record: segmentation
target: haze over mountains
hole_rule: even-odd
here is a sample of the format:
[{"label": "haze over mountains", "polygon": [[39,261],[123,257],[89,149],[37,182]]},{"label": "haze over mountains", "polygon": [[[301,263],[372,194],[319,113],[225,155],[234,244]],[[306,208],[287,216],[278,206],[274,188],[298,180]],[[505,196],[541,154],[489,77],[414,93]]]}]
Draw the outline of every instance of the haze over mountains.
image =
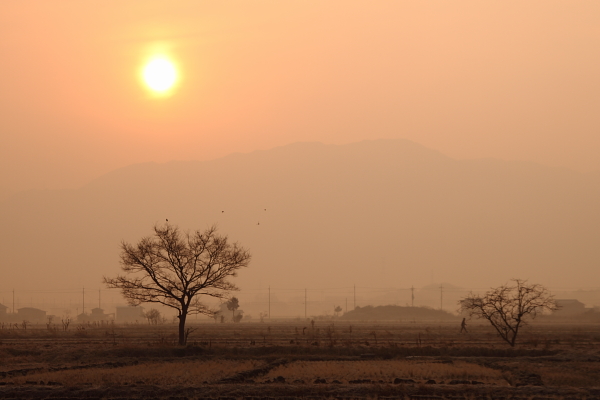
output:
[{"label": "haze over mountains", "polygon": [[374,287],[404,287],[427,285],[433,279],[471,288],[487,288],[517,276],[557,288],[597,287],[600,276],[600,175],[579,173],[522,162],[508,162],[490,159],[456,160],[407,140],[375,140],[343,145],[302,143],[246,154],[234,154],[217,160],[138,164],[116,170],[76,190],[25,191],[0,203],[2,270],[1,291],[14,287],[41,290],[78,287],[99,288],[102,276],[117,274],[120,240],[133,242],[150,233],[153,225],[167,220],[183,229],[202,229],[216,223],[220,231],[252,251],[252,265],[235,280],[242,289],[271,286],[290,288],[326,288],[358,285]]}]

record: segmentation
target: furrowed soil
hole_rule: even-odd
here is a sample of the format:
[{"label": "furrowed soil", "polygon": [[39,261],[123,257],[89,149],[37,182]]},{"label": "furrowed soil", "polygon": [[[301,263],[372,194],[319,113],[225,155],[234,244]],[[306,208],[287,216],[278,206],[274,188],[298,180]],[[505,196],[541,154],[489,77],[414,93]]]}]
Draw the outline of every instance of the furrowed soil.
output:
[{"label": "furrowed soil", "polygon": [[222,400],[295,399],[511,400],[600,400],[600,324],[538,323],[526,326],[520,334],[517,347],[512,348],[502,341],[488,325],[471,323],[468,333],[459,334],[460,324],[440,323],[317,321],[313,327],[309,321],[295,320],[258,323],[222,324],[209,323],[192,325],[187,346],[177,346],[176,325],[77,325],[64,332],[52,326],[30,326],[25,329],[0,329],[0,399],[218,399]]}]

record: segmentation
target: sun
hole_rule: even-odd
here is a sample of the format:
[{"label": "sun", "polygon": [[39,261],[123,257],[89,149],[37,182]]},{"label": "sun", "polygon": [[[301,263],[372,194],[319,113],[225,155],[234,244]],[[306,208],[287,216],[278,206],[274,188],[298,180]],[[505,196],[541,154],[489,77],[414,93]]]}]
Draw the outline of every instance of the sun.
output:
[{"label": "sun", "polygon": [[159,56],[151,59],[144,67],[142,72],[143,80],[150,90],[158,94],[166,93],[174,87],[177,81],[177,71],[172,61],[165,57]]}]

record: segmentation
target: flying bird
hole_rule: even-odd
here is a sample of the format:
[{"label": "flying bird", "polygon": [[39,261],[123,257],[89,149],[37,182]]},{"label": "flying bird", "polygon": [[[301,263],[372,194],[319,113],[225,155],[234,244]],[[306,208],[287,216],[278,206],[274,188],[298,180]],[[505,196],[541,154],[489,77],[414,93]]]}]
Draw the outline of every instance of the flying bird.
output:
[{"label": "flying bird", "polygon": [[168,219],[166,219],[166,222],[168,222]]}]

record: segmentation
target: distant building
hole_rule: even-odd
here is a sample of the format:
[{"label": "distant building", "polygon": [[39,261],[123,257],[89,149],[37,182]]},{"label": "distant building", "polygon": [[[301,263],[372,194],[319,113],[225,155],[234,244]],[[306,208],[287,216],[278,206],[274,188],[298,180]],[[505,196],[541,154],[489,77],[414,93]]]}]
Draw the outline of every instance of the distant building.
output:
[{"label": "distant building", "polygon": [[16,317],[17,321],[27,321],[32,323],[41,322],[46,322],[46,311],[31,307],[24,307],[26,308],[21,308],[17,310],[17,315]]},{"label": "distant building", "polygon": [[120,323],[131,322],[142,322],[145,318],[143,315],[143,307],[139,306],[120,306],[116,308],[116,322]]},{"label": "distant building", "polygon": [[554,315],[559,316],[573,316],[583,314],[585,311],[585,305],[579,301],[575,299],[558,299],[554,301],[559,308],[555,313],[554,311]]},{"label": "distant building", "polygon": [[105,321],[114,319],[114,314],[105,314],[103,309],[99,308],[95,308],[91,310],[90,318],[94,321]]},{"label": "distant building", "polygon": [[93,308],[90,314],[82,313],[77,316],[77,322],[106,322],[110,321],[114,319],[114,314],[105,314],[103,309],[99,308]]}]

